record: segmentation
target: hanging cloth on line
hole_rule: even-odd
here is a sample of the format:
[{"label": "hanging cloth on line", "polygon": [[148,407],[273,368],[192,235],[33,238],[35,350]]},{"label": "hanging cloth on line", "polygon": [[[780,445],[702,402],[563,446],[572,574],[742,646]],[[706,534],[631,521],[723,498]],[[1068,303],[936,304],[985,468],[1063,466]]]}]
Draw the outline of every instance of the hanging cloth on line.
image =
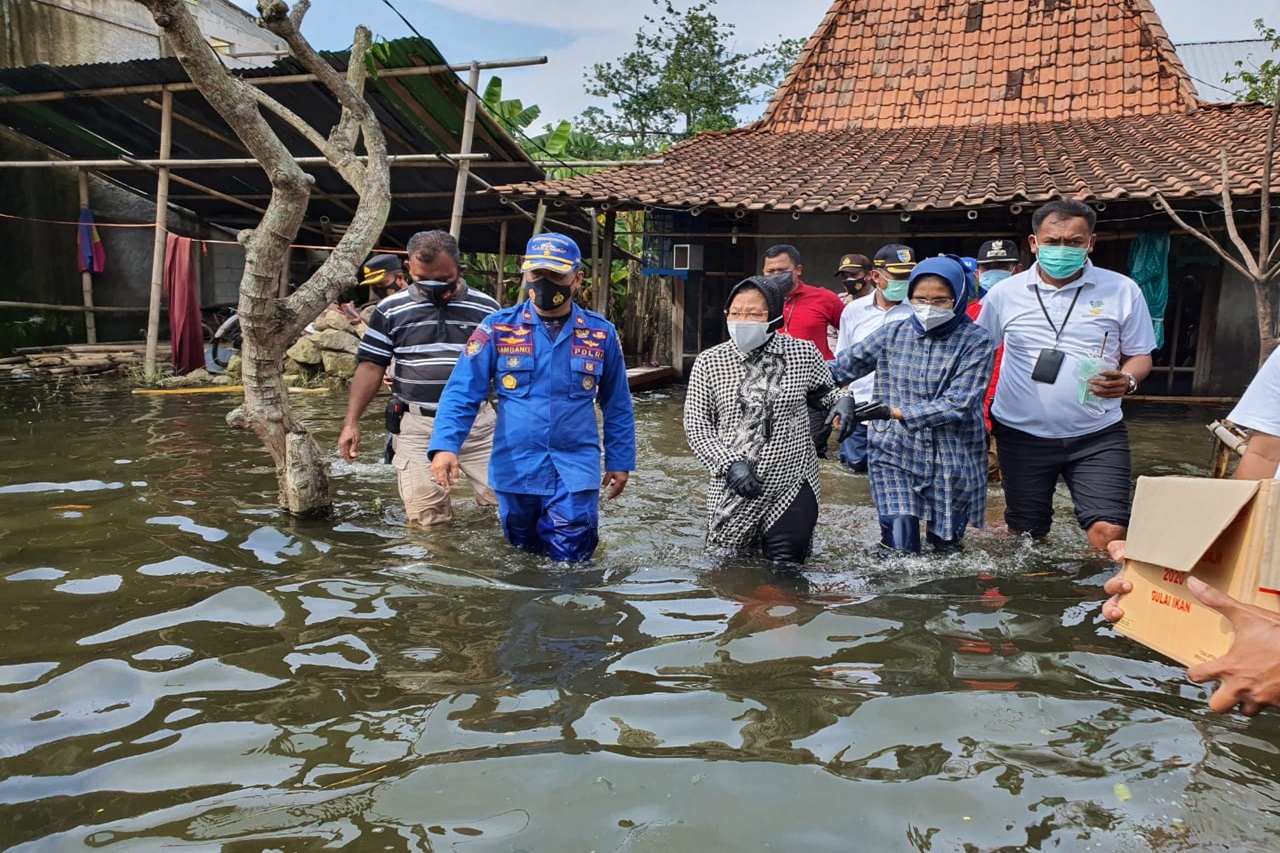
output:
[{"label": "hanging cloth on line", "polygon": [[168,304],[171,341],[171,357],[175,372],[181,376],[205,365],[203,334],[201,326],[199,288],[196,278],[193,254],[193,240],[169,233],[167,239],[164,272],[164,283]]},{"label": "hanging cloth on line", "polygon": [[102,273],[105,268],[105,253],[103,244],[94,221],[93,213],[89,207],[85,206],[80,209],[77,232],[79,272]]},{"label": "hanging cloth on line", "polygon": [[1169,294],[1168,263],[1170,240],[1169,233],[1140,233],[1131,243],[1128,263],[1130,276],[1139,286],[1147,303],[1154,327],[1157,349],[1162,348],[1165,340],[1164,323]]}]

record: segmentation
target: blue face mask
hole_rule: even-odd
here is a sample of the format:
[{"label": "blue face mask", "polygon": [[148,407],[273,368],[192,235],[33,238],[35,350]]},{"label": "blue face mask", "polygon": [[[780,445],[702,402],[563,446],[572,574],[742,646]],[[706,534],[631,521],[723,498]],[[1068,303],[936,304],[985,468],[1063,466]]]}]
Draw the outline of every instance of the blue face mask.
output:
[{"label": "blue face mask", "polygon": [[1006,270],[994,269],[979,274],[978,283],[979,292],[984,295],[988,292],[998,283],[1010,277],[1012,273]]},{"label": "blue face mask", "polygon": [[882,292],[885,299],[891,302],[895,302],[899,303],[907,298],[910,283],[908,279],[896,280],[887,278],[885,287]]},{"label": "blue face mask", "polygon": [[1037,251],[1037,260],[1039,265],[1046,274],[1054,279],[1060,280],[1070,278],[1081,270],[1084,266],[1088,256],[1088,249],[1063,246],[1046,246],[1040,245]]}]

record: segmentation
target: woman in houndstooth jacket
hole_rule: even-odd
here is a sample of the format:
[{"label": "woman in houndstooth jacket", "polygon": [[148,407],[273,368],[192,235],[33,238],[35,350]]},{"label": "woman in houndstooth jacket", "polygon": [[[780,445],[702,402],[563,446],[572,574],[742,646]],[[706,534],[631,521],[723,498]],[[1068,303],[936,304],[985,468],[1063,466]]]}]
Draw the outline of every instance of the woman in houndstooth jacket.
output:
[{"label": "woman in houndstooth jacket", "polygon": [[760,552],[770,562],[801,564],[807,558],[818,513],[819,488],[817,456],[809,428],[807,400],[831,408],[843,398],[817,348],[810,342],[776,334],[782,318],[783,297],[777,276],[756,276],[740,282],[730,293],[725,310],[731,340],[701,352],[692,369],[684,409],[684,428],[692,450],[711,473],[708,495],[708,546],[739,555]]}]

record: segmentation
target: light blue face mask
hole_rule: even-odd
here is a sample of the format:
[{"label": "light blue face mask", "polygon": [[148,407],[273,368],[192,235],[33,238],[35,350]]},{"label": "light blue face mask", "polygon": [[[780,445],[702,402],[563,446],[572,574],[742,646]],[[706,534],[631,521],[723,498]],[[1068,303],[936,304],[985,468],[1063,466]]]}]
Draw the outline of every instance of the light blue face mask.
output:
[{"label": "light blue face mask", "polygon": [[1048,246],[1040,245],[1037,251],[1037,261],[1042,270],[1051,278],[1059,280],[1070,278],[1081,270],[1084,266],[1088,256],[1088,249],[1063,246]]},{"label": "light blue face mask", "polygon": [[885,299],[891,302],[899,303],[905,300],[908,294],[910,280],[906,279],[899,280],[887,279],[885,287],[882,292]]},{"label": "light blue face mask", "polygon": [[994,269],[979,274],[978,283],[979,292],[984,295],[990,291],[996,284],[1010,277],[1012,273],[1006,270]]}]

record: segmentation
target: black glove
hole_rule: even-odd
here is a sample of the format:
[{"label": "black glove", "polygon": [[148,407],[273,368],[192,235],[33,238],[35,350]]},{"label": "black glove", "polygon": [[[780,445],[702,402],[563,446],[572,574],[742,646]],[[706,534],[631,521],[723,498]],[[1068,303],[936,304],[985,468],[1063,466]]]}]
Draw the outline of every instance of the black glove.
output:
[{"label": "black glove", "polygon": [[732,462],[726,474],[726,482],[730,490],[743,498],[752,499],[759,497],[763,492],[764,483],[757,475],[751,463],[744,460]]},{"label": "black glove", "polygon": [[854,418],[859,421],[884,420],[892,420],[892,411],[889,406],[881,402],[875,400],[862,403],[857,405],[853,412]]},{"label": "black glove", "polygon": [[835,436],[838,443],[843,442],[851,435],[858,421],[856,414],[857,401],[851,396],[846,396],[837,400],[835,404],[831,407],[825,420],[825,424],[829,426],[833,425],[835,419],[839,416],[840,424]]}]

